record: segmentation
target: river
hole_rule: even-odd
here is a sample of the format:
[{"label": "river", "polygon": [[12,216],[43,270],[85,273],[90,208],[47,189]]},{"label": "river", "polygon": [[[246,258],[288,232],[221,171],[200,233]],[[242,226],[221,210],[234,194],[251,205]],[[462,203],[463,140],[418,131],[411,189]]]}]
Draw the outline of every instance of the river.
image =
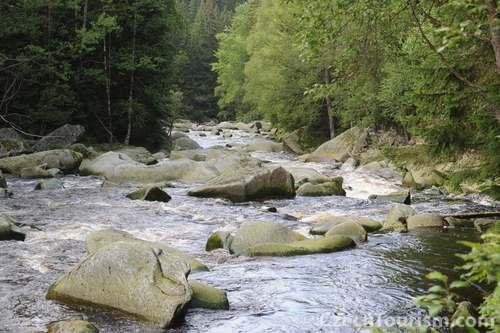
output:
[{"label": "river", "polygon": [[[312,167],[326,174],[344,176],[349,189],[347,197],[296,198],[289,200],[274,200],[263,203],[231,204],[223,200],[194,198],[186,195],[188,187],[180,184],[166,191],[173,197],[169,203],[135,202],[124,197],[132,188],[128,186],[101,188],[102,178],[67,176],[63,178],[66,189],[55,191],[33,191],[36,181],[8,177],[8,184],[15,194],[14,198],[0,201],[0,212],[10,214],[20,222],[32,227],[25,242],[0,241],[0,332],[43,332],[50,321],[72,318],[83,318],[91,321],[103,332],[154,332],[158,331],[114,313],[93,312],[88,309],[79,311],[44,299],[49,285],[74,266],[85,254],[85,237],[89,232],[110,227],[127,231],[140,238],[167,243],[198,257],[210,267],[211,271],[192,274],[190,278],[202,281],[227,291],[231,309],[227,311],[190,309],[183,324],[171,332],[359,332],[359,326],[371,319],[397,317],[419,319],[424,314],[412,304],[412,298],[429,287],[424,278],[425,273],[434,270],[456,274],[454,267],[460,262],[453,253],[466,251],[457,241],[478,239],[474,231],[446,230],[371,235],[368,242],[355,249],[336,253],[284,258],[266,257],[256,258],[234,257],[220,251],[206,253],[203,246],[211,232],[222,227],[233,229],[246,221],[278,221],[298,230],[306,230],[309,224],[301,219],[317,212],[329,211],[340,214],[367,216],[383,221],[391,204],[371,202],[365,199],[372,193],[383,194],[399,189],[396,183],[347,170],[336,170],[325,164],[306,164],[285,153],[255,153],[256,157],[276,164]],[[444,213],[492,209],[479,203],[463,200],[450,200],[439,197],[421,201],[412,206],[418,211]],[[234,130],[234,136],[226,140],[210,134],[202,138],[195,131],[189,135],[206,148],[216,145],[246,143],[255,135]],[[267,212],[263,206],[277,207],[278,213]]]}]

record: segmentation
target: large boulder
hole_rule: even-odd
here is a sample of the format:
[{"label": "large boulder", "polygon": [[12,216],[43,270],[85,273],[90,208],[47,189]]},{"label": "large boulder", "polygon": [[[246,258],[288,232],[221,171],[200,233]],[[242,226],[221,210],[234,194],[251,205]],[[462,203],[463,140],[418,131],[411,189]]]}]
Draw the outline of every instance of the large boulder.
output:
[{"label": "large boulder", "polygon": [[440,172],[432,168],[428,167],[424,167],[420,168],[416,168],[406,173],[405,177],[403,179],[403,185],[411,188],[420,189],[430,188],[431,187],[436,186],[438,187],[443,185],[446,179],[444,175]]},{"label": "large boulder", "polygon": [[195,308],[220,309],[225,310],[229,309],[229,303],[226,292],[205,284],[197,281],[190,281],[189,284],[193,292],[191,301],[190,306]]},{"label": "large boulder", "polygon": [[32,150],[28,143],[23,140],[0,139],[0,158],[20,155],[23,154],[32,152]]},{"label": "large boulder", "polygon": [[13,240],[24,241],[26,236],[25,232],[17,226],[16,221],[10,217],[5,215],[0,215],[0,241],[5,240]]},{"label": "large boulder", "polygon": [[272,141],[259,138],[260,139],[255,139],[255,140],[244,147],[245,150],[251,152],[282,152],[283,150],[283,145]]},{"label": "large boulder", "polygon": [[172,199],[169,195],[157,186],[147,186],[128,194],[126,197],[132,200],[153,201],[154,202],[168,202]]},{"label": "large boulder", "polygon": [[289,243],[263,243],[252,246],[245,249],[245,255],[253,257],[258,256],[286,256],[307,255],[321,253],[329,253],[343,250],[354,247],[355,243],[351,238],[337,235],[329,237],[310,239],[306,239]]},{"label": "large boulder", "polygon": [[85,132],[85,128],[80,125],[71,125],[67,124],[50,133],[42,138],[33,146],[33,150],[37,152],[45,151],[50,150],[67,148],[73,144],[79,141]]},{"label": "large boulder", "polygon": [[286,170],[291,173],[294,178],[296,187],[299,187],[304,184],[307,183],[315,184],[319,184],[331,181],[333,178],[326,176],[322,174],[316,170],[311,168],[299,167],[287,167]]},{"label": "large boulder", "polygon": [[141,147],[135,147],[129,146],[131,147],[124,147],[116,151],[119,153],[125,154],[133,160],[137,162],[142,163],[148,165],[152,165],[157,163],[158,162],[156,158],[145,148]]},{"label": "large boulder", "polygon": [[215,197],[227,199],[236,202],[240,202],[272,198],[291,198],[295,196],[294,177],[284,169],[280,167],[264,167],[262,168],[251,168],[236,170],[224,173],[220,176],[214,179],[209,181],[207,185],[201,186],[193,189],[188,192],[189,195],[199,197]]},{"label": "large boulder", "polygon": [[34,167],[30,167],[21,169],[20,176],[22,178],[53,178],[61,174],[60,170],[56,168],[52,169],[47,169],[47,168],[46,164]]},{"label": "large boulder", "polygon": [[47,333],[98,333],[99,331],[93,324],[87,321],[81,320],[64,320],[62,321],[52,322],[47,325]]},{"label": "large boulder", "polygon": [[355,127],[353,127],[331,140],[323,144],[305,158],[307,162],[341,161],[344,162],[349,158],[358,154],[368,145],[368,130]]},{"label": "large boulder", "polygon": [[286,135],[282,138],[283,146],[286,151],[299,155],[304,155],[305,151],[302,147],[301,143],[301,139],[303,135],[303,129],[298,129]]},{"label": "large boulder", "polygon": [[177,257],[178,259],[186,262],[190,267],[192,272],[199,271],[207,271],[208,267],[192,256],[162,243],[148,241],[136,238],[132,235],[126,232],[112,229],[105,229],[103,230],[93,232],[88,235],[86,241],[87,252],[91,254],[106,246],[116,242],[127,242],[133,244],[144,245],[160,249],[164,252],[171,256]]},{"label": "large boulder", "polygon": [[188,264],[158,247],[148,244],[129,242],[116,242],[99,249],[84,259],[71,271],[56,281],[48,290],[47,299],[59,301],[71,305],[79,306],[84,305],[109,309],[117,310],[141,320],[146,321],[163,328],[167,328],[182,315],[184,309],[191,299],[192,291],[187,281],[190,268]]},{"label": "large boulder", "polygon": [[305,236],[293,231],[281,224],[273,222],[250,222],[242,225],[235,233],[229,246],[230,252],[239,255],[244,254],[246,249],[260,244],[271,243],[279,243],[277,244],[290,243],[305,240]]},{"label": "large boulder", "polygon": [[62,150],[53,150],[5,158],[0,159],[0,169],[5,172],[11,174],[20,175],[22,169],[35,167],[43,165],[48,169],[58,169],[66,173],[76,171],[82,161],[82,155],[71,150],[64,149]]},{"label": "large boulder", "polygon": [[182,137],[179,137],[173,141],[173,147],[174,145],[173,151],[191,150],[196,149],[200,149],[201,147],[197,142],[190,138],[186,136]]},{"label": "large boulder", "polygon": [[353,222],[345,222],[331,228],[325,235],[327,238],[333,236],[343,236],[351,238],[354,242],[363,242],[367,240],[367,233],[363,227],[357,223]]},{"label": "large boulder", "polygon": [[330,196],[334,195],[339,196],[345,196],[346,193],[342,186],[343,184],[343,177],[336,177],[327,182],[325,182],[318,184],[306,183],[301,186],[297,189],[297,195],[304,196]]},{"label": "large boulder", "polygon": [[385,161],[373,161],[358,168],[358,172],[361,172],[376,176],[388,180],[392,180],[402,182],[402,176],[392,167]]},{"label": "large boulder", "polygon": [[445,222],[442,216],[437,215],[433,214],[420,214],[416,215],[412,215],[407,218],[407,229],[410,230],[421,228],[433,228],[438,227],[440,228],[444,226]]},{"label": "large boulder", "polygon": [[383,229],[389,231],[394,231],[401,232],[407,230],[407,219],[411,216],[415,215],[416,211],[408,205],[400,204],[394,204],[391,208],[388,214],[384,223]]}]

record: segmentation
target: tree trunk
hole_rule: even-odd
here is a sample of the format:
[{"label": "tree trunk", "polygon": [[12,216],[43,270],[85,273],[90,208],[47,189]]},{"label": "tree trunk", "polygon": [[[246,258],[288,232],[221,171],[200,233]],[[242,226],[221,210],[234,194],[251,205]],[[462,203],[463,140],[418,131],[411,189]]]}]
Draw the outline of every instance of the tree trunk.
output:
[{"label": "tree trunk", "polygon": [[109,135],[109,143],[113,143],[114,139],[112,129],[112,120],[111,97],[111,80],[110,76],[111,72],[110,69],[110,65],[109,52],[110,46],[107,45],[106,40],[106,36],[104,36],[103,41],[104,66],[105,82],[106,93],[107,103],[108,125],[107,131]]},{"label": "tree trunk", "polygon": [[129,97],[128,100],[128,124],[126,137],[124,141],[124,145],[129,145],[132,129],[132,121],[134,110],[133,111],[134,97],[135,70],[136,60],[136,46],[137,24],[137,13],[134,13],[133,31],[132,42],[132,67],[130,75]]},{"label": "tree trunk", "polygon": [[[334,117],[333,113],[331,100],[330,96],[327,95],[325,99],[327,111],[329,122],[330,139],[333,139],[335,136],[335,130]],[[331,83],[331,79],[330,75],[329,70],[330,69],[326,68],[324,70],[324,81],[325,85],[329,85]]]},{"label": "tree trunk", "polygon": [[82,28],[85,32],[87,28],[88,12],[88,0],[86,0],[84,1],[83,14],[83,19]]},{"label": "tree trunk", "polygon": [[497,0],[490,0],[489,9],[489,20],[490,40],[494,51],[496,63],[496,72],[500,75],[500,26],[497,22],[497,17],[498,13],[497,6]]}]

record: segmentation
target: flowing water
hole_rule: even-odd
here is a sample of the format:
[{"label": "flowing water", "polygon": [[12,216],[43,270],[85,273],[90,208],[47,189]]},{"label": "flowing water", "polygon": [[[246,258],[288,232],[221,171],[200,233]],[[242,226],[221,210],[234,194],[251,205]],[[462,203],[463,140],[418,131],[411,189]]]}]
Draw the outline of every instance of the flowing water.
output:
[{"label": "flowing water", "polygon": [[[188,188],[181,184],[167,191],[173,197],[169,203],[136,202],[124,198],[132,187],[101,188],[102,179],[95,177],[64,176],[65,189],[56,191],[33,191],[36,181],[8,178],[9,185],[15,194],[14,198],[0,201],[0,212],[9,214],[31,228],[25,242],[0,241],[0,332],[42,332],[50,321],[72,318],[90,319],[103,332],[154,332],[158,331],[113,313],[73,309],[45,299],[45,293],[52,282],[69,270],[85,255],[85,237],[91,231],[112,227],[130,232],[140,238],[167,243],[196,256],[209,265],[211,271],[191,274],[190,278],[206,282],[227,291],[231,307],[229,311],[190,309],[184,322],[173,332],[357,332],[362,324],[374,319],[400,317],[419,319],[424,314],[412,304],[412,298],[428,287],[423,277],[427,271],[438,270],[453,274],[458,261],[453,253],[466,251],[456,241],[478,239],[473,231],[444,230],[372,235],[368,242],[352,250],[335,253],[285,258],[255,258],[233,257],[221,251],[206,254],[204,247],[208,234],[222,227],[233,229],[245,222],[263,220],[278,221],[298,230],[306,230],[309,224],[300,218],[319,212],[328,211],[340,214],[353,214],[383,220],[391,204],[366,201],[368,194],[384,194],[399,188],[395,183],[357,172],[334,169],[326,164],[304,164],[285,154],[259,154],[254,156],[275,164],[312,167],[326,174],[344,176],[350,189],[347,197],[298,198],[291,200],[276,200],[234,205],[222,200],[193,198],[186,195]],[[491,209],[469,201],[452,201],[437,197],[414,204],[416,211],[444,213]],[[203,147],[250,142],[254,135],[236,131],[231,139],[225,140],[215,136],[200,137],[197,132],[191,134]],[[267,212],[263,206],[277,206],[278,213]]]}]

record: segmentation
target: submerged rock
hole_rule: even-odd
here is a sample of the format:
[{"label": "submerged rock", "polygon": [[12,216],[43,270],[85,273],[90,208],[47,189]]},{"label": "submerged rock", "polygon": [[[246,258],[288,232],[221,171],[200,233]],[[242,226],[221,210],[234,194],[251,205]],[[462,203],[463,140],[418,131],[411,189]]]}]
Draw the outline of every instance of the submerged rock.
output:
[{"label": "submerged rock", "polygon": [[37,183],[34,189],[35,190],[55,190],[62,189],[64,188],[64,184],[61,180],[57,179],[46,179],[48,180],[43,180]]},{"label": "submerged rock", "polygon": [[41,165],[45,165],[47,169],[59,169],[66,173],[77,170],[83,158],[81,154],[67,149],[55,150],[40,152],[36,153],[4,158],[0,159],[0,170],[11,174],[20,175],[22,169],[29,168],[33,168]]},{"label": "submerged rock", "polygon": [[80,125],[71,125],[67,124],[55,130],[39,140],[33,147],[33,150],[38,152],[56,149],[60,149],[67,148],[74,143],[75,143],[82,137],[85,132],[85,128]]},{"label": "submerged rock", "polygon": [[391,208],[386,218],[386,220],[383,226],[383,230],[401,232],[407,230],[407,219],[411,216],[415,215],[416,211],[412,208],[406,205],[402,204],[394,204]]},{"label": "submerged rock", "polygon": [[64,320],[62,321],[52,322],[47,325],[47,333],[98,333],[99,331],[93,324],[87,321],[81,320]]},{"label": "submerged rock", "polygon": [[156,186],[148,186],[150,187],[145,187],[135,191],[127,195],[127,198],[134,200],[154,201],[159,202],[170,202],[171,198],[168,194],[158,187]]},{"label": "submerged rock", "polygon": [[229,303],[226,292],[208,285],[195,281],[190,281],[189,284],[192,290],[192,298],[190,304],[191,307],[198,308],[214,309],[229,310]]},{"label": "submerged rock", "polygon": [[73,270],[55,282],[48,290],[47,299],[59,301],[71,305],[79,306],[83,305],[117,310],[141,320],[149,322],[163,328],[167,328],[182,315],[184,309],[191,299],[192,292],[187,280],[190,269],[185,262],[157,247],[136,242],[116,242],[99,249],[80,262]]},{"label": "submerged rock", "polygon": [[419,214],[417,215],[412,215],[407,218],[407,229],[410,230],[421,228],[443,227],[446,221],[441,216],[433,214]]},{"label": "submerged rock", "polygon": [[10,217],[5,215],[0,215],[0,240],[11,240],[24,241],[26,236],[25,232],[17,226],[16,221]]},{"label": "submerged rock", "polygon": [[132,244],[142,245],[160,249],[165,253],[186,262],[190,267],[192,272],[199,271],[207,271],[208,267],[192,256],[181,251],[161,243],[148,241],[136,238],[127,232],[111,229],[102,230],[93,232],[88,235],[86,240],[87,252],[91,254],[106,246],[116,242],[126,242]]},{"label": "submerged rock", "polygon": [[363,242],[367,240],[367,233],[363,227],[357,223],[353,222],[345,222],[335,226],[330,229],[325,235],[327,238],[333,236],[345,236],[350,238],[356,242]]},{"label": "submerged rock", "polygon": [[331,140],[323,144],[319,147],[307,157],[306,161],[311,162],[340,161],[345,162],[348,158],[359,154],[368,145],[368,130],[355,127],[353,127]]},{"label": "submerged rock", "polygon": [[343,177],[332,178],[330,181],[318,184],[306,183],[301,186],[297,189],[297,195],[304,196],[330,196],[334,195],[339,196],[345,196],[346,193],[342,186],[343,184]]},{"label": "submerged rock", "polygon": [[227,199],[236,202],[241,202],[255,200],[274,198],[291,198],[295,196],[294,177],[284,169],[280,167],[269,167],[267,168],[259,168],[241,169],[226,173],[208,182],[208,184],[191,190],[187,193],[191,196],[202,197],[215,197]]}]

